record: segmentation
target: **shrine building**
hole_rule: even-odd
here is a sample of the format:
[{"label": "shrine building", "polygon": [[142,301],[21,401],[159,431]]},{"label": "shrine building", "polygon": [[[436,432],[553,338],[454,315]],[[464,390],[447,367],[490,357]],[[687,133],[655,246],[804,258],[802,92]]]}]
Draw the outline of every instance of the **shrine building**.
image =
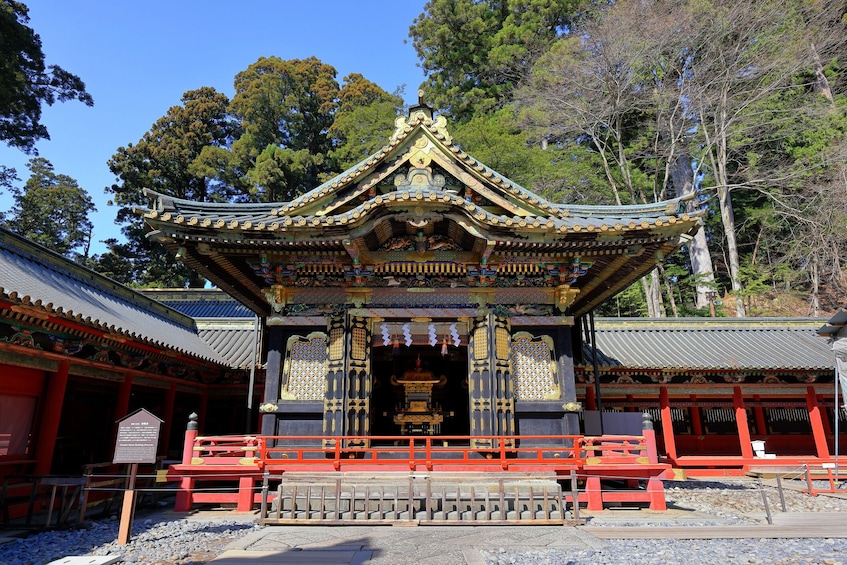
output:
[{"label": "shrine building", "polygon": [[451,137],[444,119],[422,103],[397,119],[389,143],[364,161],[291,201],[262,204],[205,203],[179,199],[149,191],[153,203],[143,214],[151,238],[259,317],[266,354],[266,380],[260,406],[262,435],[345,436],[364,446],[383,436],[436,434],[467,437],[471,446],[482,448],[493,443],[495,436],[580,434],[574,351],[581,351],[584,337],[581,320],[606,300],[642,277],[680,247],[697,230],[702,212],[680,198],[648,205],[588,206],[553,203],[521,187],[465,153]]}]

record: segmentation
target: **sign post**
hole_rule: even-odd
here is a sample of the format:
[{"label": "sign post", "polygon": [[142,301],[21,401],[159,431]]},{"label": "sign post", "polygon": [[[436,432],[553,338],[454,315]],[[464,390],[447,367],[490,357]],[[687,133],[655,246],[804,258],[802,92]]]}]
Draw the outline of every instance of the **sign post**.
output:
[{"label": "sign post", "polygon": [[134,516],[136,495],[135,486],[138,463],[155,463],[158,446],[159,434],[162,420],[148,411],[142,408],[118,421],[118,430],[114,454],[113,464],[130,464],[127,488],[124,495],[119,530],[118,545],[126,545],[131,538],[132,526]]}]

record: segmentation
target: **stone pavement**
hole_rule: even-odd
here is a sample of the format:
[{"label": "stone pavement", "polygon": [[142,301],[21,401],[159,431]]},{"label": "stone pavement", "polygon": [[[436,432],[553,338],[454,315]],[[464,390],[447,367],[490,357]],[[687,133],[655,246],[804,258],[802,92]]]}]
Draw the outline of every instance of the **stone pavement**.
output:
[{"label": "stone pavement", "polygon": [[772,525],[767,524],[764,515],[749,517],[759,519],[761,523],[750,525],[698,525],[716,522],[715,517],[688,510],[672,510],[657,512],[642,510],[607,510],[596,512],[581,512],[585,517],[594,516],[604,522],[603,526],[277,526],[270,526],[252,533],[229,545],[227,550],[210,563],[217,565],[303,564],[320,565],[485,565],[481,550],[496,552],[501,549],[512,552],[558,549],[605,549],[607,539],[661,538],[674,539],[758,538],[847,538],[847,513],[774,512]]},{"label": "stone pavement", "polygon": [[211,562],[215,565],[303,564],[322,565],[415,565],[485,565],[480,549],[495,551],[501,548],[512,551],[554,549],[601,549],[605,542],[577,528],[562,526],[421,526],[417,527],[391,526],[272,526],[246,536],[230,545],[228,550]]}]

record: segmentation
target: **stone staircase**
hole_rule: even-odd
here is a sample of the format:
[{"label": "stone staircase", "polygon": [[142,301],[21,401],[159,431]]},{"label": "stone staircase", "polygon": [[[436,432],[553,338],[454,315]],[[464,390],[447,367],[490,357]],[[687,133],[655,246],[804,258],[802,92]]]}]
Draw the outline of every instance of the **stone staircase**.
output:
[{"label": "stone staircase", "polygon": [[572,490],[564,491],[560,479],[554,474],[492,473],[290,473],[265,481],[261,516],[262,524],[405,524],[409,525],[444,524],[570,524],[578,522],[578,505],[573,504],[574,481]]}]

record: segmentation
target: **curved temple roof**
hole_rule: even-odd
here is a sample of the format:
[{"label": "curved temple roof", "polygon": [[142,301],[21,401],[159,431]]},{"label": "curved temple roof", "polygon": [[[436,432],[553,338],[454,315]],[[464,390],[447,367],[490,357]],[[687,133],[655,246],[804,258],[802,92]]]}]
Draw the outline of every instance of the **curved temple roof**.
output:
[{"label": "curved temple roof", "polygon": [[193,320],[180,313],[5,230],[0,229],[0,308],[9,309],[19,315],[32,316],[39,319],[71,322],[102,332],[104,338],[119,342],[132,340],[161,349],[175,352],[208,362],[225,365],[225,360],[199,337]]},{"label": "curved temple roof", "polygon": [[[552,304],[561,311],[577,315],[588,311],[650,270],[696,230],[701,212],[686,212],[687,202],[674,199],[654,204],[626,206],[575,206],[552,203],[517,185],[473,158],[452,141],[443,116],[433,119],[431,109],[420,105],[396,120],[396,130],[384,148],[343,173],[291,201],[262,204],[238,204],[194,202],[147,191],[156,200],[152,209],[140,210],[151,230],[149,236],[165,245],[191,267],[259,314],[269,315],[273,308],[267,297],[269,287],[304,289],[319,280],[322,287],[374,288],[412,275],[421,286],[445,287],[456,296],[454,303],[480,302],[468,295],[485,288],[533,287],[546,290],[546,298],[533,293],[532,302]],[[500,293],[494,301],[512,300]],[[298,302],[296,291],[289,301]]]},{"label": "curved temple roof", "polygon": [[806,370],[831,371],[834,365],[834,355],[826,341],[817,336],[815,331],[821,320],[805,318],[673,318],[653,319],[599,318],[597,325],[598,364],[607,367],[625,367],[633,369],[647,369],[717,371],[769,371]]}]

